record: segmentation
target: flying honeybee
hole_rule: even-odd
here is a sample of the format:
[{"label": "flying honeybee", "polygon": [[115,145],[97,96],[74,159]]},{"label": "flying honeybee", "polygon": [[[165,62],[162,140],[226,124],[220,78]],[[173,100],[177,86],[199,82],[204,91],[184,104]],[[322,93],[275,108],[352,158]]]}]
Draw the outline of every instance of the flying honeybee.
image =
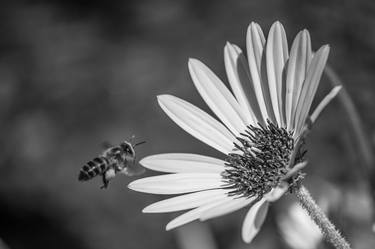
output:
[{"label": "flying honeybee", "polygon": [[131,142],[125,141],[116,146],[106,145],[107,149],[100,155],[92,160],[86,163],[81,169],[78,178],[79,181],[86,181],[91,179],[99,175],[103,176],[102,177],[103,185],[101,188],[107,188],[110,180],[114,178],[118,172],[130,176],[138,175],[144,172],[144,168],[136,165],[136,157],[134,147],[135,147],[146,142],[140,142],[133,145]]}]

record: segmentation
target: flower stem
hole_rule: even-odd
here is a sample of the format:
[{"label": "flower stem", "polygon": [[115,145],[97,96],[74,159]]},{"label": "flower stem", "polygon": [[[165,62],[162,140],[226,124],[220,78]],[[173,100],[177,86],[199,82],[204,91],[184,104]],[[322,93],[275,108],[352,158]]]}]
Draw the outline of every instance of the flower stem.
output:
[{"label": "flower stem", "polygon": [[[370,140],[368,135],[366,135],[366,131],[362,125],[363,123],[360,116],[358,111],[350,95],[346,89],[345,90],[345,85],[333,68],[327,64],[325,68],[325,72],[332,86],[344,86],[338,95],[338,98],[346,113],[348,117],[349,121],[354,137],[357,142],[356,145],[358,150],[360,163],[358,164],[361,173],[364,179],[367,179],[367,185],[371,188],[370,192],[372,196],[372,205],[375,206],[375,159],[373,151],[373,145]],[[375,224],[375,214],[373,214],[373,224]]]},{"label": "flower stem", "polygon": [[312,197],[309,192],[305,187],[301,185],[302,186],[295,188],[294,192],[299,201],[300,205],[307,211],[309,215],[312,219],[318,226],[322,232],[326,239],[328,241],[337,249],[350,249],[349,243],[345,240],[341,234],[330,221],[325,214],[316,203]]},{"label": "flower stem", "polygon": [[[343,88],[338,95],[338,97],[347,114],[349,118],[350,124],[352,127],[353,132],[358,143],[358,148],[364,161],[364,170],[365,174],[372,171],[374,161],[374,157],[372,152],[370,143],[367,138],[364,130],[362,126],[362,122],[358,112],[349,94],[344,87]],[[344,84],[335,71],[328,65],[325,66],[325,72],[328,78],[333,86],[344,86]]]}]

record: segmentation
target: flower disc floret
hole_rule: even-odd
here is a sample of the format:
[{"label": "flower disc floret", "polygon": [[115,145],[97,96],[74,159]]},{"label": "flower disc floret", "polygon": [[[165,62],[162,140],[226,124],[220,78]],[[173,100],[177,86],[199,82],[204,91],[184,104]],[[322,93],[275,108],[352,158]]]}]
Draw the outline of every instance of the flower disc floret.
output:
[{"label": "flower disc floret", "polygon": [[234,153],[230,153],[226,158],[226,168],[222,175],[226,183],[228,188],[233,189],[228,194],[249,197],[255,197],[260,200],[263,196],[274,188],[278,186],[283,178],[288,172],[288,168],[294,147],[294,140],[291,132],[277,126],[268,121],[267,125],[257,127],[250,125],[246,131],[242,136],[236,139],[240,142],[235,144],[236,149]]}]

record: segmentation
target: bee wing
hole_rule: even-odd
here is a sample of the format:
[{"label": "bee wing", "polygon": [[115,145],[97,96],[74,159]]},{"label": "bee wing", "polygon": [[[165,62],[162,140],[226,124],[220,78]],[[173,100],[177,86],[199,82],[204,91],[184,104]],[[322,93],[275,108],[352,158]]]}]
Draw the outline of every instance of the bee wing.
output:
[{"label": "bee wing", "polygon": [[105,148],[103,149],[108,149],[114,146],[108,141],[104,141],[101,143],[101,147]]}]

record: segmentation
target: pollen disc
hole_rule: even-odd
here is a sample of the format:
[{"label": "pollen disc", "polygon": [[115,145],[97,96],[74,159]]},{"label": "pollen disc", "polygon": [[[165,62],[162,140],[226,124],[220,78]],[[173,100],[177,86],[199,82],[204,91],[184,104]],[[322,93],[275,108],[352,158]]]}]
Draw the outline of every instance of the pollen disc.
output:
[{"label": "pollen disc", "polygon": [[227,188],[232,189],[229,195],[236,195],[240,196],[261,198],[279,184],[288,171],[289,164],[294,148],[294,140],[292,136],[292,132],[289,132],[285,129],[277,126],[268,121],[265,127],[260,125],[257,127],[253,126],[249,126],[245,133],[241,137],[237,137],[239,143],[235,143],[235,149],[233,153],[228,154],[225,159],[226,163],[226,169],[222,174]]}]

